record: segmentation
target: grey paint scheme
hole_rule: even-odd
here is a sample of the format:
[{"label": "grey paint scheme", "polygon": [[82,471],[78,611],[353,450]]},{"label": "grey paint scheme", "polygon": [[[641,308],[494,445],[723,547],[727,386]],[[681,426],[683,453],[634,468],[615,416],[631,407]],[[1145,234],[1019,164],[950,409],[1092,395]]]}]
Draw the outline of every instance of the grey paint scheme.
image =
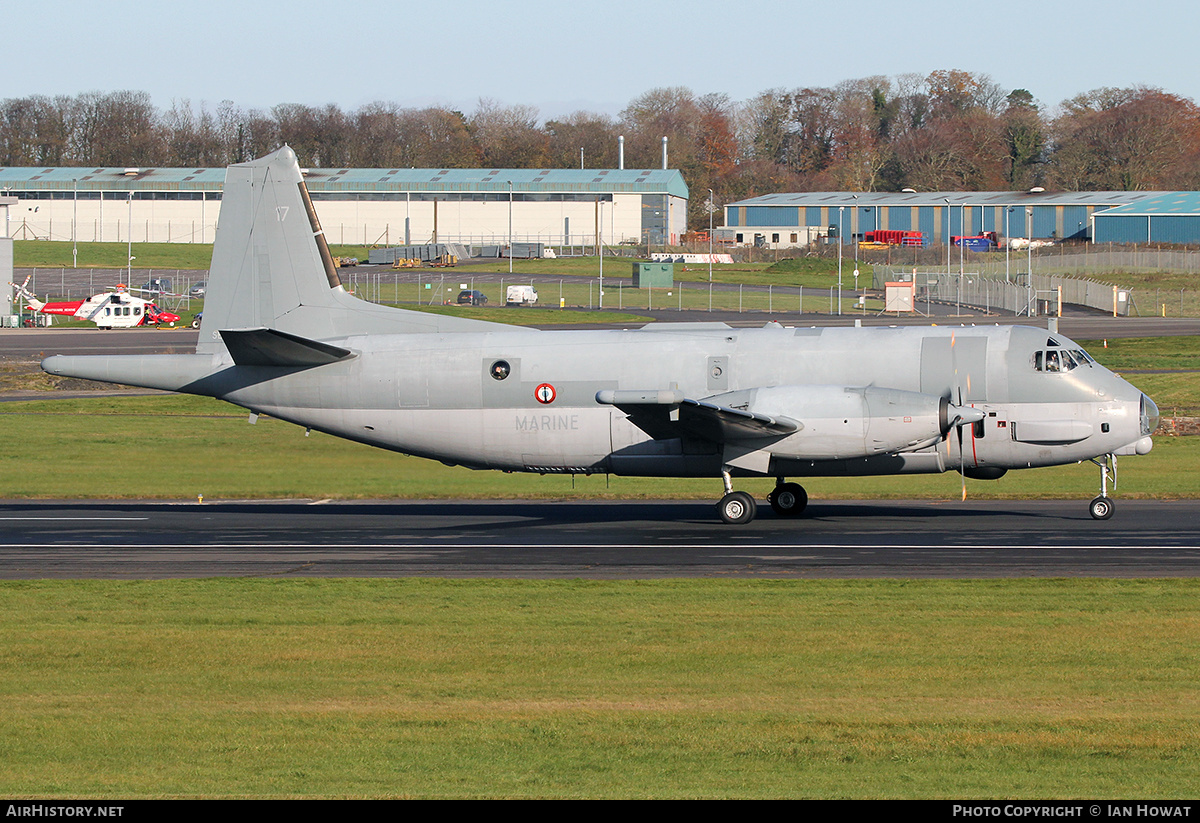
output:
[{"label": "grey paint scheme", "polygon": [[[229,168],[196,355],[49,357],[42,364],[49,373],[212,396],[313,429],[372,445],[470,467],[547,472],[602,472],[654,476],[720,476],[722,472],[782,476],[890,474],[965,469],[982,477],[1007,469],[1070,463],[1107,454],[1146,453],[1158,410],[1136,388],[1092,361],[1058,374],[1035,369],[1035,354],[1053,344],[1068,351],[1079,347],[1060,335],[1030,327],[785,328],[775,323],[749,331],[716,324],[676,324],[625,331],[539,331],[360,302],[340,286],[293,153],[286,146],[268,157]],[[534,391],[543,384],[553,385],[554,401],[540,403]],[[510,366],[506,379],[493,379],[491,366],[502,359]]]}]

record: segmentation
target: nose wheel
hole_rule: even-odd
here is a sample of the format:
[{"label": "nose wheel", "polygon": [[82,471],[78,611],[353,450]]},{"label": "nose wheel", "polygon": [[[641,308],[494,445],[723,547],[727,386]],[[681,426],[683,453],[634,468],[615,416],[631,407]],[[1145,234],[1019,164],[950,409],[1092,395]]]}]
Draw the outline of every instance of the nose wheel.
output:
[{"label": "nose wheel", "polygon": [[1112,499],[1105,496],[1098,496],[1091,501],[1089,505],[1089,511],[1092,518],[1098,520],[1106,520],[1112,517],[1115,507]]},{"label": "nose wheel", "polygon": [[1101,487],[1100,494],[1089,503],[1089,512],[1092,518],[1098,520],[1106,520],[1112,517],[1115,510],[1115,505],[1112,499],[1108,497],[1107,490],[1110,477],[1115,488],[1116,484],[1116,459],[1114,454],[1104,455],[1104,463],[1093,458],[1089,461],[1100,467],[1101,477]]}]

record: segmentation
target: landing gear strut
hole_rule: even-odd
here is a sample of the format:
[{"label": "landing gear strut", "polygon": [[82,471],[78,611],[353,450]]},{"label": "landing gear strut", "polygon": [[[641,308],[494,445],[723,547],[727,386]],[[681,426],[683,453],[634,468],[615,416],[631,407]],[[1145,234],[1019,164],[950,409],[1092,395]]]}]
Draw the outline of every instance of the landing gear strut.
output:
[{"label": "landing gear strut", "polygon": [[776,514],[785,517],[794,517],[800,515],[806,508],[808,501],[807,493],[801,485],[791,482],[785,482],[783,478],[777,478],[777,485],[768,496],[768,501]]},{"label": "landing gear strut", "polygon": [[740,491],[733,491],[731,479],[728,469],[722,469],[722,476],[724,484],[725,494],[718,504],[718,510],[721,518],[725,523],[737,525],[748,523],[754,519],[757,508],[755,500],[749,493]]},{"label": "landing gear strut", "polygon": [[1114,502],[1108,497],[1107,490],[1108,482],[1111,476],[1114,489],[1116,485],[1116,456],[1110,453],[1104,456],[1103,463],[1094,458],[1089,461],[1100,467],[1101,473],[1101,490],[1100,495],[1092,500],[1089,505],[1089,513],[1093,519],[1104,520],[1111,518],[1115,510]]}]

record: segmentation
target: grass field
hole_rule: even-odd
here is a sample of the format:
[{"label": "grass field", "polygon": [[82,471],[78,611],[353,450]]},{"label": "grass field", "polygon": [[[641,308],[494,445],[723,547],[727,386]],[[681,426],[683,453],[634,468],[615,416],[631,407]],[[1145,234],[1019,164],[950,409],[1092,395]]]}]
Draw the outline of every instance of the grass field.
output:
[{"label": "grass field", "polygon": [[1200,790],[1200,726],[1197,722],[1200,592],[1195,581],[683,581],[208,580],[144,582],[11,582],[0,585],[0,696],[0,793],[7,797],[445,797],[1194,798]]}]

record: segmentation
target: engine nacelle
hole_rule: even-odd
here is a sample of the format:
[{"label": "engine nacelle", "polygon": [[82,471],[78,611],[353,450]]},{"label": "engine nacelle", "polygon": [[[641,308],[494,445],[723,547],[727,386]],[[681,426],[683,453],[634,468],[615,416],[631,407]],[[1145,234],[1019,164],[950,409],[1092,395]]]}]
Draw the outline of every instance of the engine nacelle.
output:
[{"label": "engine nacelle", "polygon": [[757,388],[705,398],[707,402],[790,420],[799,424],[798,431],[766,447],[776,457],[810,460],[838,460],[917,450],[939,442],[951,427],[962,422],[960,412],[940,396],[879,387],[850,387],[831,385],[801,385]]}]

